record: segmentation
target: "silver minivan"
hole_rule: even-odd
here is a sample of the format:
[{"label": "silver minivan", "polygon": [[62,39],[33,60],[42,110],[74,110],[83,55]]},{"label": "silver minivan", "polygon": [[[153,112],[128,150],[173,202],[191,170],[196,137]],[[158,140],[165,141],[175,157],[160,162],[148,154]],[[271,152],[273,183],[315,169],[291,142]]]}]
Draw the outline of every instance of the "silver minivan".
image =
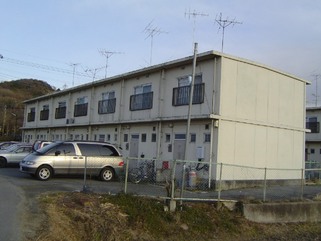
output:
[{"label": "silver minivan", "polygon": [[35,176],[40,180],[49,180],[53,175],[60,174],[69,175],[80,174],[84,174],[85,170],[87,175],[92,175],[97,176],[104,181],[110,181],[116,177],[118,177],[124,172],[124,162],[120,152],[119,152],[115,146],[104,142],[78,141],[62,141],[58,142],[54,142],[26,156],[20,163],[20,171]]}]

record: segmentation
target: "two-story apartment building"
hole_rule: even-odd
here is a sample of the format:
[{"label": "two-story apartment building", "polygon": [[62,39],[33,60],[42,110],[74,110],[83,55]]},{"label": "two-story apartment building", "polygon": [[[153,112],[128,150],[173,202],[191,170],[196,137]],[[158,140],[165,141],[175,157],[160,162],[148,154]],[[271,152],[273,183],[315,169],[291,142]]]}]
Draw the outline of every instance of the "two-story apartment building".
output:
[{"label": "two-story apartment building", "polygon": [[[314,164],[318,164],[315,166],[321,166],[321,136],[320,129],[321,111],[321,107],[308,107],[306,110],[306,128],[310,130],[311,131],[306,134],[306,147],[305,151],[306,155],[306,161],[310,162]],[[316,165],[311,165],[314,166]]]},{"label": "two-story apartment building", "polygon": [[[23,129],[23,140],[31,142],[37,139],[59,140],[72,139],[107,141],[122,147],[124,156],[137,157],[142,156],[163,160],[184,159],[185,145],[188,141],[187,160],[203,159],[213,164],[220,163],[273,168],[302,168],[304,163],[305,119],[305,103],[306,81],[257,63],[212,51],[198,54],[195,76],[193,100],[190,114],[191,118],[190,133],[186,137],[186,131],[191,83],[193,56],[172,61],[75,87],[25,101],[25,117]],[[215,179],[217,170],[213,167],[211,176]],[[298,178],[297,175],[283,178]]]}]

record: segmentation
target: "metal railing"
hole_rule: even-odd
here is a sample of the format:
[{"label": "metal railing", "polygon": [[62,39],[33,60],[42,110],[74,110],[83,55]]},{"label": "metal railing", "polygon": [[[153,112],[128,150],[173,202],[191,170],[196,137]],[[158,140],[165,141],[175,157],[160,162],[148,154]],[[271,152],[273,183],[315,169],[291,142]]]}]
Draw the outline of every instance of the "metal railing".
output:
[{"label": "metal railing", "polygon": [[227,200],[269,201],[276,200],[294,200],[311,199],[316,198],[321,191],[321,168],[303,169],[289,169],[261,168],[245,166],[225,164],[221,163],[213,164],[203,161],[196,161],[176,160],[166,161],[154,159],[130,158],[126,158],[126,166],[123,180],[124,184],[123,192],[158,197],[171,200],[214,200],[218,201]]}]

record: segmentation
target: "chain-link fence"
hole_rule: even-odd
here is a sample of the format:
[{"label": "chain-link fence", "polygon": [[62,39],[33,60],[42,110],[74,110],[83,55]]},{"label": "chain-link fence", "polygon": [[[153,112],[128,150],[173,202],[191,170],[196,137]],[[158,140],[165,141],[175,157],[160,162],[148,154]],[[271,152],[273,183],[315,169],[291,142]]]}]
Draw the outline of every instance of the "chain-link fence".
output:
[{"label": "chain-link fence", "polygon": [[172,160],[168,161],[154,159],[134,158],[127,158],[124,179],[124,192],[150,196],[160,197],[165,199],[180,200],[260,200],[264,201],[281,200],[301,200],[305,198],[311,199],[316,198],[321,191],[320,178],[321,169],[314,168],[304,169],[282,169],[258,168],[218,163],[219,164],[213,164],[203,161]]}]

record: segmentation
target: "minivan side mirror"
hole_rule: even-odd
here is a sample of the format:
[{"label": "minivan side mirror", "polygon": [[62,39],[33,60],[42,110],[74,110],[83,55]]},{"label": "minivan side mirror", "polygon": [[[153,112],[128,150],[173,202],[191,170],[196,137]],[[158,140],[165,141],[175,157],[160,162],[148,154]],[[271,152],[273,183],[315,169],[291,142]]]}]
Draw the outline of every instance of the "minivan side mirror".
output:
[{"label": "minivan side mirror", "polygon": [[56,151],[55,154],[55,156],[57,156],[61,154],[61,151]]}]

